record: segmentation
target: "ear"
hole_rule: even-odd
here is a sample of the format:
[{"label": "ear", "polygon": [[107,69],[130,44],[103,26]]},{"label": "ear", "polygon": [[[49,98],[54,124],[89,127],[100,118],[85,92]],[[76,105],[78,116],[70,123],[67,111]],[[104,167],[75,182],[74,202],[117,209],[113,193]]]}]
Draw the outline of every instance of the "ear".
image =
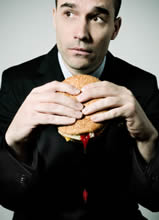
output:
[{"label": "ear", "polygon": [[56,27],[56,10],[57,9],[53,8],[53,25],[55,29]]},{"label": "ear", "polygon": [[114,40],[117,36],[121,26],[122,20],[120,17],[118,18],[116,18],[114,22],[114,31],[112,35],[111,40]]}]

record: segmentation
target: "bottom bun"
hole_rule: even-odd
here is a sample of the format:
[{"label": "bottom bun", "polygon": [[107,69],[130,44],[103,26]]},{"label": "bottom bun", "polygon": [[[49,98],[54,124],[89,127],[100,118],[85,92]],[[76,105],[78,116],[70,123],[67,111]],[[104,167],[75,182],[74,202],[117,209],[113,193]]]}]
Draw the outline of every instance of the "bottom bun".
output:
[{"label": "bottom bun", "polygon": [[79,141],[83,142],[83,138],[87,137],[87,139],[89,139],[97,137],[102,134],[107,126],[106,126],[101,129],[95,132],[92,132],[80,134],[67,134],[60,131],[58,131],[59,134],[64,137],[66,141]]},{"label": "bottom bun", "polygon": [[89,138],[94,138],[95,137],[95,133],[91,132],[86,134],[79,135],[75,135],[65,134],[59,131],[59,135],[60,133],[66,140],[67,141],[73,141],[74,140],[81,141],[81,136],[87,135],[86,136],[89,134]]}]

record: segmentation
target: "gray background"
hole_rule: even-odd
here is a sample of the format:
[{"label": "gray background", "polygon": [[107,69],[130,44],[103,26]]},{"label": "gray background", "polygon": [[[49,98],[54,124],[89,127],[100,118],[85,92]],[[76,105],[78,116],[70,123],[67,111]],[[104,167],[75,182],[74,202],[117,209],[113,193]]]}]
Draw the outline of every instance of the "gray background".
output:
[{"label": "gray background", "polygon": [[[54,28],[53,30],[52,13],[53,0],[33,0],[29,1],[23,0],[16,0],[12,1],[8,0],[0,0],[0,63],[1,61],[0,70],[0,76],[4,69],[23,62],[33,58],[49,51],[56,42]],[[129,62],[155,74],[159,80],[159,66],[158,57],[159,45],[158,41],[159,37],[159,29],[158,27],[159,15],[158,11],[159,7],[159,0],[123,0],[122,8],[120,14],[123,19],[122,27],[118,37],[116,40],[111,42],[110,49],[113,54],[122,58]],[[13,214],[12,212],[1,207],[0,208],[0,220],[10,220]],[[159,213],[153,213],[141,207],[142,212],[151,220],[159,220]]]}]

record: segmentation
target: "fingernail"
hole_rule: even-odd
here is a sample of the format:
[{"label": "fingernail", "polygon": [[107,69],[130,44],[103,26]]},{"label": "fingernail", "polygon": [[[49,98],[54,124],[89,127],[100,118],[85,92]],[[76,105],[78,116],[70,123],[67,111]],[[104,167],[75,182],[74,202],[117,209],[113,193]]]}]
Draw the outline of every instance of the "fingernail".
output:
[{"label": "fingernail", "polygon": [[81,90],[77,89],[75,90],[76,94],[79,94],[81,92],[79,91]]},{"label": "fingernail", "polygon": [[99,120],[98,119],[96,116],[91,116],[91,120],[95,122]]},{"label": "fingernail", "polygon": [[82,110],[83,109],[83,105],[80,103],[78,103],[76,104],[77,110]]},{"label": "fingernail", "polygon": [[83,114],[87,114],[88,113],[88,109],[86,108],[85,108],[82,110]]},{"label": "fingernail", "polygon": [[78,115],[78,119],[81,119],[83,115],[82,112],[79,112]]},{"label": "fingernail", "polygon": [[86,85],[80,90],[83,92],[87,89],[87,85]]},{"label": "fingernail", "polygon": [[71,124],[75,123],[76,119],[74,118],[69,118],[68,121],[69,124]]},{"label": "fingernail", "polygon": [[77,100],[81,102],[82,100],[83,102],[83,95],[81,93],[78,97],[77,95]]}]

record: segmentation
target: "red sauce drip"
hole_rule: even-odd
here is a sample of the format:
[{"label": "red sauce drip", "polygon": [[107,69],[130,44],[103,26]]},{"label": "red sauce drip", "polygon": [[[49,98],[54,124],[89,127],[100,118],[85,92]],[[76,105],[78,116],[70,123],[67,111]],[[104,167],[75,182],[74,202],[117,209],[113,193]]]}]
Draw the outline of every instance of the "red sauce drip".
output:
[{"label": "red sauce drip", "polygon": [[87,190],[85,188],[83,191],[83,199],[86,203],[87,202],[88,194]]},{"label": "red sauce drip", "polygon": [[88,134],[82,135],[80,135],[81,140],[83,144],[84,150],[86,150],[87,145],[90,138],[89,132]]},{"label": "red sauce drip", "polygon": [[[83,144],[84,150],[86,152],[87,145],[90,138],[89,132],[88,134],[81,135],[80,137]],[[83,192],[83,198],[84,202],[87,202],[88,193],[86,189],[84,189]]]}]

